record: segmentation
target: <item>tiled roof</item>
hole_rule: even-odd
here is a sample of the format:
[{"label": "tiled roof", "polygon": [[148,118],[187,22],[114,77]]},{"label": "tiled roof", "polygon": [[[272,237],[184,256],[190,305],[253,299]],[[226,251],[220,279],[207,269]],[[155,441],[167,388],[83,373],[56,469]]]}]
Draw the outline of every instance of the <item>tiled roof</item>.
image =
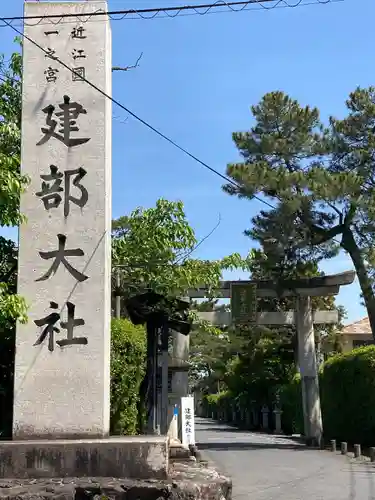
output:
[{"label": "tiled roof", "polygon": [[372,333],[368,317],[366,317],[358,321],[348,325],[344,327],[341,333],[345,335],[359,335],[357,334],[371,335]]}]

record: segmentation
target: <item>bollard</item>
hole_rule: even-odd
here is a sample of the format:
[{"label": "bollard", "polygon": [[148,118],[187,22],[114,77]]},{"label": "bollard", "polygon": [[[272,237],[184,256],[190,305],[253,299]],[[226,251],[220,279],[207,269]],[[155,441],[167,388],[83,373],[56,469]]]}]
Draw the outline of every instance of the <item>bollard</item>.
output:
[{"label": "bollard", "polygon": [[255,408],[251,410],[252,418],[253,427],[257,429],[259,426],[259,415]]},{"label": "bollard", "polygon": [[331,440],[331,450],[332,452],[336,452],[336,440],[332,439],[334,440]]},{"label": "bollard", "polygon": [[347,442],[341,442],[341,453],[342,455],[346,455],[347,453]]},{"label": "bollard", "polygon": [[250,428],[251,430],[251,415],[249,410],[247,408],[245,411],[245,428],[249,430]]},{"label": "bollard", "polygon": [[370,451],[369,449],[370,454],[370,458],[371,462],[375,462],[375,447],[370,447]]},{"label": "bollard", "polygon": [[269,410],[267,406],[265,405],[264,404],[261,411],[262,413],[262,429],[267,431],[269,427]]},{"label": "bollard", "polygon": [[276,408],[273,412],[275,416],[275,431],[273,431],[277,434],[282,434],[282,424],[281,419],[282,411],[278,408]]},{"label": "bollard", "polygon": [[359,458],[361,455],[361,446],[359,444],[355,444],[354,447],[354,456],[355,458]]}]

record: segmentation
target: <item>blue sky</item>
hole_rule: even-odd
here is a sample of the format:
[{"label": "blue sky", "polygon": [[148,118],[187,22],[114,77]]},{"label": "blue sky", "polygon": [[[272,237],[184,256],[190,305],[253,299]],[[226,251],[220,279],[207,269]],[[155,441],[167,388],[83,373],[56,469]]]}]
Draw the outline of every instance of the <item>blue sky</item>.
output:
[{"label": "blue sky", "polygon": [[[189,16],[166,19],[113,21],[113,64],[119,66],[132,65],[142,51],[143,55],[139,68],[125,73],[114,73],[113,95],[126,106],[223,174],[227,163],[238,160],[238,155],[231,139],[232,132],[248,129],[251,125],[250,105],[257,103],[264,93],[274,90],[283,90],[302,103],[319,106],[324,120],[330,115],[343,116],[345,99],[357,85],[366,86],[373,84],[373,20],[375,16],[374,0],[345,0],[341,2],[322,5],[197,16]],[[132,118],[126,119],[126,113],[114,106],[113,133],[113,217],[126,214],[138,206],[152,207],[159,197],[184,201],[187,215],[199,238],[204,237],[216,224],[220,213],[222,223],[214,233],[197,251],[196,257],[216,259],[233,252],[247,253],[253,243],[241,233],[250,226],[250,219],[263,207],[258,201],[241,201],[222,193],[220,179],[189,158]],[[366,314],[360,303],[358,283],[341,290],[337,301],[347,308],[349,322],[359,319]],[[111,10],[202,3],[197,1],[157,0],[108,0]],[[353,267],[344,254],[322,266],[326,273],[342,272]],[[0,5],[0,16],[22,15],[23,0],[13,0]],[[0,50],[9,55],[12,51],[14,34],[10,28],[0,28]],[[246,277],[237,272],[227,276],[236,279]],[[15,236],[15,231],[3,230],[1,234]]]}]

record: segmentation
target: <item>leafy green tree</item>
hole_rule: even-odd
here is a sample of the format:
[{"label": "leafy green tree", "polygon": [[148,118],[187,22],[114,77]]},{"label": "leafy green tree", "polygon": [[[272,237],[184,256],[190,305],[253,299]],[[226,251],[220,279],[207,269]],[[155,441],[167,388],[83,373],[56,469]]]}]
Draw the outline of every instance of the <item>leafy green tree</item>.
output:
[{"label": "leafy green tree", "polygon": [[190,335],[190,346],[189,357],[190,367],[189,374],[190,386],[194,388],[198,388],[203,392],[220,392],[225,376],[227,362],[231,356],[229,351],[230,343],[227,335],[223,333],[214,333],[201,328],[194,328]]},{"label": "leafy green tree", "polygon": [[[19,208],[20,195],[27,185],[27,178],[20,173],[21,124],[21,55],[16,52],[11,57],[10,61],[6,61],[4,56],[0,56],[0,226],[16,226],[23,220]],[[0,328],[6,330],[9,326],[9,322],[13,322],[18,319],[22,321],[26,320],[26,309],[24,300],[16,295],[16,250],[12,243],[0,236],[0,264],[2,273],[0,285]]]},{"label": "leafy green tree", "polygon": [[129,216],[125,216],[113,221],[113,244],[112,248],[114,275],[118,273],[121,279],[121,293],[126,296],[130,296],[144,289],[149,288],[159,293],[171,296],[183,297],[189,289],[193,289],[204,284],[213,289],[218,285],[223,269],[227,269],[248,266],[249,259],[242,259],[239,254],[234,254],[221,260],[215,261],[202,260],[191,258],[192,254],[199,244],[186,218],[182,202],[175,202],[159,199],[155,207],[147,209],[137,208]]},{"label": "leafy green tree", "polygon": [[281,92],[273,92],[265,95],[258,105],[251,108],[255,121],[254,126],[247,132],[233,133],[233,139],[242,157],[244,162],[228,165],[227,174],[238,183],[239,187],[227,185],[223,188],[230,194],[251,199],[257,193],[269,197],[278,208],[272,216],[289,217],[295,228],[290,243],[298,249],[304,248],[312,252],[313,258],[332,257],[337,250],[336,244],[348,253],[356,270],[374,336],[375,326],[374,268],[375,260],[374,244],[375,228],[375,198],[374,193],[375,183],[373,163],[375,140],[375,88],[364,89],[359,88],[350,94],[346,104],[348,111],[347,117],[341,120],[331,117],[327,128],[322,125],[317,108],[303,107],[295,100]]},{"label": "leafy green tree", "polygon": [[[231,402],[248,408],[251,403],[259,407],[263,404],[271,404],[274,400],[276,391],[283,385],[291,381],[295,373],[297,364],[297,337],[295,327],[290,326],[269,328],[252,326],[247,328],[231,328],[215,342],[222,341],[222,345],[217,345],[203,332],[193,332],[192,337],[196,361],[202,362],[199,373],[207,375],[201,378],[198,385],[203,392],[225,392]],[[329,249],[322,251],[318,248],[291,247],[291,243],[300,237],[296,230],[292,219],[283,217],[279,211],[263,212],[253,219],[253,228],[245,233],[258,242],[260,248],[252,252],[252,259],[249,263],[249,270],[252,280],[270,280],[276,283],[280,280],[318,276],[322,274],[319,270],[318,263],[326,255]],[[337,330],[336,325],[320,325],[315,328],[317,350],[319,355],[321,345],[333,352],[339,350]],[[288,297],[283,299],[267,298],[258,298],[258,311],[278,311],[295,309],[294,298]],[[334,297],[313,297],[313,308],[327,310],[336,308]],[[196,306],[203,310],[211,310],[217,306],[213,300]],[[211,368],[205,370],[204,366]]]},{"label": "leafy green tree", "polygon": [[[4,56],[0,56],[0,226],[16,226],[23,220],[19,208],[20,195],[27,184],[27,178],[20,173],[21,125],[21,57],[19,53],[14,53],[9,61],[5,60]],[[16,321],[27,322],[26,314],[27,310],[25,301],[16,294],[17,288],[17,249],[15,243],[0,236],[0,334],[1,338],[0,359],[0,406],[2,410],[0,414],[0,435],[10,438],[12,423],[14,351],[15,347],[15,329]]]},{"label": "leafy green tree", "polygon": [[[222,387],[224,387],[226,370],[228,361],[240,350],[241,340],[236,336],[234,331],[226,327],[220,327],[215,332],[198,325],[194,325],[190,337],[190,353],[189,360],[191,367],[189,371],[190,383],[191,387],[198,389],[202,392],[220,392]],[[229,304],[218,304],[218,299],[210,299],[202,302],[193,302],[192,307],[196,312],[229,311],[230,307]]]},{"label": "leafy green tree", "polygon": [[[323,257],[327,256],[327,252],[316,253],[315,248],[291,247],[293,230],[289,226],[289,218],[286,222],[280,221],[280,225],[273,223],[272,212],[253,218],[254,225],[250,235],[261,244],[261,249],[254,252],[250,268],[252,279],[270,280],[276,283],[284,279],[293,279],[315,277],[325,275],[319,269],[318,263]],[[334,296],[312,297],[312,306],[314,310],[338,310],[339,324],[315,325],[315,339],[318,357],[322,359],[323,351],[333,353],[338,352],[342,350],[340,330],[346,313],[344,308],[336,305]],[[292,310],[296,308],[295,298],[290,297],[280,299],[270,298],[258,298],[258,307],[259,311],[281,311]],[[287,343],[294,347],[295,357],[297,363],[297,333],[295,327],[277,327],[280,338],[285,338]],[[274,236],[269,240],[270,235]]]},{"label": "leafy green tree", "polygon": [[21,55],[16,52],[11,57],[10,61],[5,60],[4,55],[0,57],[0,226],[17,226],[22,220],[19,208],[20,195],[27,184],[27,178],[21,174],[20,169],[21,137]]},{"label": "leafy green tree", "polygon": [[295,372],[294,355],[294,347],[287,330],[282,331],[282,329],[253,327],[246,338],[241,352],[231,360],[227,368],[226,384],[231,393],[239,400],[247,404],[253,401],[259,406],[273,403],[276,391],[282,385],[290,381]]}]

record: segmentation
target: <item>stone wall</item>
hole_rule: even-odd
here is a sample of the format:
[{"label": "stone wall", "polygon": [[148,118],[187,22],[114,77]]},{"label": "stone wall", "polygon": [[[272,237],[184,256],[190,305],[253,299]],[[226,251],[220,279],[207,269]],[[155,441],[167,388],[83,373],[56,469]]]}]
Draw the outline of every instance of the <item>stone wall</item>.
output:
[{"label": "stone wall", "polygon": [[42,480],[0,480],[0,500],[24,500],[28,499],[39,500],[57,499],[62,500],[83,500],[87,499],[104,500],[199,500],[232,500],[232,485],[230,480],[215,469],[198,463],[175,463],[171,468],[170,478],[164,481],[152,480],[145,481],[125,479],[101,478],[65,478]]}]

